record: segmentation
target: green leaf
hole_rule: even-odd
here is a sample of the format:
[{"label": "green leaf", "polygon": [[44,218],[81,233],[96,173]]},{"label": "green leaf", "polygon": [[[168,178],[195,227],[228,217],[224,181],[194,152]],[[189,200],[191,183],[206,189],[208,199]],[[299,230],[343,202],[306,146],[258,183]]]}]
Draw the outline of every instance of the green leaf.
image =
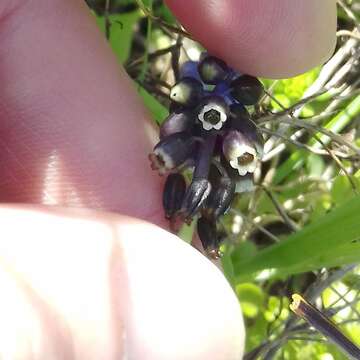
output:
[{"label": "green leaf", "polygon": [[[343,175],[336,177],[331,190],[331,198],[333,203],[337,206],[352,198],[355,194],[354,190],[351,183],[350,182],[348,177],[344,175]],[[357,189],[360,189],[360,179],[354,176],[350,175],[353,182],[356,186]]]},{"label": "green leaf", "polygon": [[142,87],[138,85],[138,92],[139,94],[142,98],[146,107],[151,113],[154,120],[159,124],[161,124],[169,114],[168,109],[167,109],[153,96]]},{"label": "green leaf", "polygon": [[246,317],[252,318],[256,317],[263,306],[264,298],[264,294],[260,287],[252,283],[243,283],[236,286],[236,293],[238,297],[241,302],[242,311]]},{"label": "green leaf", "polygon": [[[131,48],[132,39],[134,34],[134,27],[135,23],[139,20],[140,16],[140,12],[138,11],[122,14],[113,14],[109,15],[109,20],[111,24],[110,33],[110,37],[109,41],[112,48],[117,58],[119,63],[124,63],[128,59]],[[105,33],[105,17],[97,17],[97,22],[101,30]]]},{"label": "green leaf", "polygon": [[271,246],[247,258],[233,256],[235,274],[238,280],[252,276],[257,272],[266,269],[275,269],[277,275],[294,274],[317,269],[326,266],[336,266],[354,262],[360,258],[360,213],[360,196],[357,196],[352,199],[321,218],[317,222],[310,225],[279,243]]}]

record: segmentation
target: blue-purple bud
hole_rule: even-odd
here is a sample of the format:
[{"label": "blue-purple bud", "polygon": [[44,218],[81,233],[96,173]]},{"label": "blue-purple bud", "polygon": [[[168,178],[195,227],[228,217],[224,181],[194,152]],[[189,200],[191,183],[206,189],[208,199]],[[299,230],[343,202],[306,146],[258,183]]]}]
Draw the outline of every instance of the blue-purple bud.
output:
[{"label": "blue-purple bud", "polygon": [[169,136],[161,140],[155,147],[153,151],[149,156],[151,163],[151,168],[154,170],[158,170],[159,174],[163,175],[168,172],[175,169],[184,163],[189,159],[194,151],[196,146],[196,142],[194,138],[190,136],[190,134],[186,132],[181,132]]},{"label": "blue-purple bud", "polygon": [[253,105],[257,103],[264,94],[264,90],[263,86],[259,80],[255,77],[248,75],[241,75],[241,76],[232,81],[230,85],[231,89],[231,94],[236,100],[245,105]]},{"label": "blue-purple bud", "polygon": [[206,84],[216,85],[219,82],[225,80],[228,75],[229,68],[227,66],[225,62],[213,56],[207,56],[199,62],[198,71],[203,82]]},{"label": "blue-purple bud", "polygon": [[170,99],[175,102],[183,105],[189,107],[195,106],[200,100],[203,94],[203,85],[197,80],[193,78],[189,77],[183,78],[172,87],[170,91]]},{"label": "blue-purple bud", "polygon": [[175,173],[169,175],[166,180],[164,187],[163,196],[163,206],[165,214],[165,218],[169,220],[173,218],[176,213],[180,210],[185,193],[186,189],[186,183],[184,178],[181,174]]}]

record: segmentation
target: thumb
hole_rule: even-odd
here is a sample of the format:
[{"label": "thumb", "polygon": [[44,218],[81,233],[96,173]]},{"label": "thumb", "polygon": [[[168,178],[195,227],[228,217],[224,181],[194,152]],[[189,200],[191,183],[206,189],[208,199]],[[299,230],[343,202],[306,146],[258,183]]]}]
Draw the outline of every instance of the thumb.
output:
[{"label": "thumb", "polygon": [[23,359],[117,359],[121,358],[155,360],[182,359],[240,359],[243,353],[244,339],[244,328],[239,304],[232,290],[219,270],[197,251],[166,231],[148,223],[114,214],[82,210],[61,210],[37,208],[1,207],[0,212],[0,224],[4,235],[0,240],[0,291],[1,295],[0,312],[0,358]]}]

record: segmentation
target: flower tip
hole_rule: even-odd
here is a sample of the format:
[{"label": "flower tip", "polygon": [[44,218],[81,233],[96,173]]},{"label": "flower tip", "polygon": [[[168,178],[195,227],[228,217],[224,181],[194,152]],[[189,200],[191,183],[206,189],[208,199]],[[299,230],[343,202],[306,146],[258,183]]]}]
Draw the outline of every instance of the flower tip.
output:
[{"label": "flower tip", "polygon": [[223,254],[220,249],[208,249],[206,252],[207,256],[211,259],[213,260],[217,260],[220,259],[223,255]]},{"label": "flower tip", "polygon": [[166,163],[162,156],[160,154],[153,152],[148,155],[148,159],[150,160],[150,165],[152,170],[158,171],[159,175],[162,176],[166,173]]}]

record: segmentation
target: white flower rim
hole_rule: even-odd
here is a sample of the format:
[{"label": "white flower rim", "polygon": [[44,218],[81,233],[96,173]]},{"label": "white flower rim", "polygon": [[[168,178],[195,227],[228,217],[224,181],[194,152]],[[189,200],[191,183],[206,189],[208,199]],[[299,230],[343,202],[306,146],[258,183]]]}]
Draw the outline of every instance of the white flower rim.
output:
[{"label": "white flower rim", "polygon": [[[256,149],[246,144],[241,144],[233,150],[235,152],[234,153],[231,160],[229,160],[230,166],[238,171],[239,175],[243,176],[247,174],[248,173],[252,173],[255,171],[257,164],[257,154]],[[239,157],[246,153],[250,153],[249,154],[253,155],[254,159],[249,163],[244,165],[240,165],[238,161]]]},{"label": "white flower rim", "polygon": [[[198,115],[198,119],[202,122],[202,126],[206,131],[213,129],[217,130],[221,129],[221,128],[223,124],[227,120],[227,116],[224,112],[224,110],[220,105],[214,104],[206,104],[202,109]],[[215,110],[219,112],[220,116],[220,121],[216,124],[212,124],[208,122],[204,119],[204,114],[211,110]]]},{"label": "white flower rim", "polygon": [[[163,149],[159,148],[153,151],[154,158],[152,158],[152,161],[159,172],[161,174],[167,173],[165,172],[174,168],[174,163],[172,159]],[[159,160],[160,158],[164,165],[160,167],[160,162]]]}]

